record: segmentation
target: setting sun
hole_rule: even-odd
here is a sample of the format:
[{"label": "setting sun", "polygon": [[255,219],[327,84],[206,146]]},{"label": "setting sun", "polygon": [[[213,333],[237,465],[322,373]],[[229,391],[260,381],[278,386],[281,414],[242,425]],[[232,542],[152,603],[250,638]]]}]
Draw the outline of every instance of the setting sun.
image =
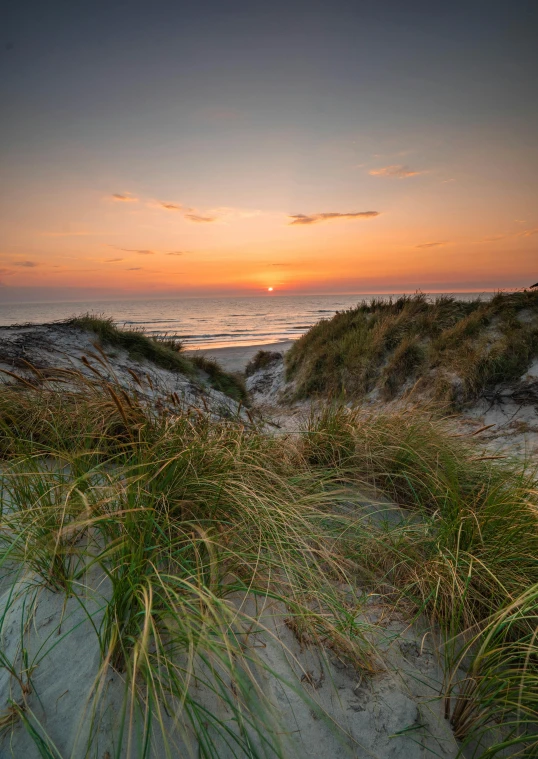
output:
[{"label": "setting sun", "polygon": [[273,291],[273,287],[269,287],[268,290],[270,292],[272,292]]}]

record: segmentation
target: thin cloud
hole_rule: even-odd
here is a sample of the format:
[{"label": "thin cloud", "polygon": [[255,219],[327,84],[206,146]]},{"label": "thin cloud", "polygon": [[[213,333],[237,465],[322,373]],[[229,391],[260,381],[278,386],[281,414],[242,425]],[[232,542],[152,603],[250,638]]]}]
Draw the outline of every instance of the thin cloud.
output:
[{"label": "thin cloud", "polygon": [[113,193],[110,197],[111,200],[115,202],[138,202],[138,198],[127,192],[128,193]]},{"label": "thin cloud", "polygon": [[374,218],[380,215],[380,212],[376,211],[364,211],[362,212],[343,213],[337,212],[321,213],[309,215],[301,214],[291,215],[288,217],[292,220],[289,225],[308,225],[321,222],[334,220],[357,219],[363,219]]},{"label": "thin cloud", "polygon": [[185,218],[189,219],[191,221],[198,223],[210,223],[216,221],[216,217],[211,217],[194,214],[186,214]]},{"label": "thin cloud", "polygon": [[181,205],[170,203],[163,202],[159,201],[158,205],[166,210],[175,211],[179,211],[183,210],[183,206]]},{"label": "thin cloud", "polygon": [[[135,254],[148,256],[149,255],[155,255],[160,253],[164,253],[166,255],[176,256],[180,256],[184,255],[184,251],[172,251],[168,252],[149,249],[129,249],[123,248],[109,244],[107,244],[107,247],[124,252],[135,253]],[[116,259],[110,259],[110,261],[118,261],[123,259],[118,258]]]},{"label": "thin cloud", "polygon": [[483,238],[482,242],[490,242],[499,241],[507,238],[504,237],[506,236],[489,236],[491,237],[487,237]]},{"label": "thin cloud", "polygon": [[417,248],[430,248],[443,246],[447,244],[447,242],[445,241],[441,241],[437,242],[430,242],[421,244],[414,246]]},{"label": "thin cloud", "polygon": [[126,270],[130,271],[135,271],[142,270],[143,267],[130,267],[130,268]]},{"label": "thin cloud", "polygon": [[530,230],[526,230],[518,235],[518,236],[523,237],[529,237],[538,234],[538,228],[537,228]]},{"label": "thin cloud", "polygon": [[125,252],[135,253],[141,255],[155,255],[157,251],[152,250],[148,249],[127,249],[113,245],[107,243],[107,247]]},{"label": "thin cloud", "polygon": [[103,262],[113,263],[111,262],[120,262],[124,260],[123,258],[115,258],[111,259],[107,259]]},{"label": "thin cloud", "polygon": [[420,175],[426,173],[425,171],[415,171],[405,165],[390,165],[388,166],[370,170],[369,173],[372,176],[388,177],[402,179]]},{"label": "thin cloud", "polygon": [[33,268],[39,266],[39,264],[33,261],[25,260],[27,261],[22,261],[14,262],[12,265],[14,266],[28,268]]},{"label": "thin cloud", "polygon": [[443,180],[441,183],[445,184],[446,183],[452,183],[456,181],[454,178],[450,178],[450,179]]},{"label": "thin cloud", "polygon": [[287,263],[274,263],[270,265],[276,267],[287,267],[291,265]]}]

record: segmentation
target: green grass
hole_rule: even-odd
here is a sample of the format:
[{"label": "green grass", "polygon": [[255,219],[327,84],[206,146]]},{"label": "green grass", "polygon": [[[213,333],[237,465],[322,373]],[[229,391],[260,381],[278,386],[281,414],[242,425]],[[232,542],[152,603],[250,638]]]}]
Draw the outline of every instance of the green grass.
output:
[{"label": "green grass", "polygon": [[[458,737],[480,756],[495,756],[510,741],[528,757],[535,755],[538,603],[538,502],[535,472],[509,460],[493,459],[432,411],[366,412],[328,403],[312,414],[299,434],[275,436],[236,420],[216,422],[201,410],[174,414],[150,406],[133,390],[72,374],[70,387],[44,380],[38,387],[5,384],[0,390],[0,582],[11,590],[7,611],[0,613],[0,632],[9,626],[9,614],[22,604],[17,655],[1,652],[0,664],[11,676],[15,699],[0,717],[0,730],[25,729],[45,755],[57,756],[54,740],[32,711],[40,664],[72,630],[73,609],[82,609],[101,659],[84,721],[89,730],[79,755],[90,754],[108,707],[105,687],[113,673],[124,685],[114,742],[118,755],[146,756],[149,745],[163,745],[163,756],[187,754],[186,743],[198,757],[218,757],[225,743],[234,756],[287,756],[274,707],[264,692],[262,675],[280,677],[255,654],[264,636],[272,636],[264,621],[264,609],[272,602],[301,643],[327,650],[368,678],[379,666],[370,626],[360,622],[363,599],[372,592],[411,623],[418,613],[428,618],[446,665],[445,708]],[[47,592],[67,610],[37,652],[31,645],[36,603]],[[393,522],[370,520],[356,503],[366,499],[401,506],[401,518]],[[98,591],[98,602],[90,602],[89,588]]]},{"label": "green grass", "polygon": [[[298,636],[316,642],[330,641],[331,650],[366,673],[373,671],[374,652],[361,627],[347,624],[353,604],[339,588],[347,585],[347,565],[335,551],[325,481],[313,472],[292,440],[277,439],[235,421],[215,423],[204,412],[176,414],[172,425],[167,414],[144,405],[137,393],[73,375],[70,390],[45,382],[37,389],[4,386],[0,395],[0,442],[3,455],[0,554],[4,583],[11,578],[16,599],[29,594],[25,607],[33,608],[36,586],[87,607],[88,570],[103,578],[102,619],[89,612],[101,652],[102,667],[96,678],[89,710],[97,722],[104,707],[100,700],[109,673],[116,670],[125,681],[125,721],[115,740],[125,748],[158,740],[174,754],[184,742],[193,743],[199,756],[216,757],[224,741],[237,756],[282,755],[274,711],[259,683],[260,663],[248,643],[264,630],[260,611],[269,602],[278,603]],[[28,682],[18,707],[0,716],[10,728],[17,715],[45,746],[54,742],[31,717],[32,681]],[[27,679],[46,652],[36,659],[7,661],[3,665]],[[29,650],[32,614],[21,625],[20,651]],[[35,579],[28,588],[16,590],[22,569]],[[182,715],[174,731],[170,714]]]},{"label": "green grass", "polygon": [[182,345],[180,341],[172,338],[152,338],[145,335],[140,330],[132,329],[120,329],[111,317],[93,315],[88,313],[64,322],[66,325],[95,333],[103,345],[125,349],[134,360],[146,359],[165,369],[192,375],[192,365],[185,356],[180,355]]},{"label": "green grass", "polygon": [[538,291],[528,291],[496,294],[490,301],[461,301],[444,296],[431,300],[421,294],[386,301],[381,299],[338,313],[331,320],[322,320],[298,340],[286,355],[287,378],[295,381],[297,397],[325,395],[358,399],[375,390],[387,400],[415,387],[434,399],[458,405],[473,400],[498,383],[519,378],[538,355]]},{"label": "green grass", "polygon": [[122,329],[110,318],[88,314],[68,320],[65,324],[96,334],[102,345],[125,349],[133,360],[147,360],[162,368],[194,377],[200,370],[206,373],[211,387],[222,392],[237,401],[246,401],[246,393],[244,384],[239,376],[225,372],[216,361],[200,356],[188,356],[182,355],[183,344],[176,338],[166,336],[162,337],[148,337],[139,330],[133,329]]},{"label": "green grass", "polygon": [[245,376],[249,377],[257,371],[269,366],[277,360],[282,358],[283,354],[277,351],[271,351],[259,350],[248,363],[245,369]]},{"label": "green grass", "polygon": [[[534,584],[490,618],[480,633],[474,635],[460,647],[453,659],[446,693],[446,712],[456,735],[466,747],[468,756],[486,759],[506,754],[531,758],[538,754],[538,585]],[[462,674],[463,666],[467,671]]]},{"label": "green grass", "polygon": [[[462,439],[460,431],[448,420],[416,408],[403,411],[369,412],[328,405],[311,415],[303,436],[303,453],[312,465],[334,472],[340,481],[378,495],[380,513],[391,502],[403,508],[400,520],[378,524],[360,521],[348,531],[344,554],[355,562],[364,582],[382,590],[393,603],[427,616],[445,643],[439,647],[445,658],[447,673],[447,712],[457,736],[469,750],[468,756],[494,757],[510,746],[524,757],[536,756],[538,744],[538,493],[536,468],[481,452],[474,441]],[[461,665],[467,666],[468,673],[462,676]]]},{"label": "green grass", "polygon": [[224,371],[216,360],[195,354],[189,358],[197,368],[207,374],[211,387],[224,393],[239,402],[247,402],[247,393],[244,381],[241,375],[229,373]]}]

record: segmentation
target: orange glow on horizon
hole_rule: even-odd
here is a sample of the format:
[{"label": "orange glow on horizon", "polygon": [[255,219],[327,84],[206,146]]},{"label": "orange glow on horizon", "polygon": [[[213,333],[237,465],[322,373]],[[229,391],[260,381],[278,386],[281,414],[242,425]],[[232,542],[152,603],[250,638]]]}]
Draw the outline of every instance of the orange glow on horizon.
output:
[{"label": "orange glow on horizon", "polygon": [[[330,212],[307,215],[226,207],[186,209],[197,213],[184,213],[180,202],[159,204],[139,197],[138,193],[123,192],[128,201],[111,203],[99,196],[73,200],[61,208],[47,208],[47,225],[36,222],[29,226],[14,224],[7,234],[7,242],[0,257],[0,282],[4,293],[13,288],[67,289],[101,288],[126,295],[177,292],[198,294],[274,292],[276,287],[279,293],[358,293],[432,291],[476,291],[526,285],[536,280],[536,245],[538,241],[538,219],[515,223],[513,215],[501,221],[491,208],[481,217],[446,218],[445,195],[456,184],[444,185],[440,198],[433,195],[427,211],[423,202],[379,210],[376,216]],[[80,224],[87,206],[93,212]],[[276,280],[276,285],[267,286],[266,281]],[[289,221],[298,217],[301,224]]]}]

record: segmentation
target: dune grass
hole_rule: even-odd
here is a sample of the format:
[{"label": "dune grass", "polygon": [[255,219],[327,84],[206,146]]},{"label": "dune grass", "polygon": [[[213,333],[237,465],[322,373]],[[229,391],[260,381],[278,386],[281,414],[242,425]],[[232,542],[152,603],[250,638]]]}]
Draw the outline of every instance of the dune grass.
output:
[{"label": "dune grass", "polygon": [[[336,472],[340,481],[374,489],[380,499],[380,513],[386,498],[403,508],[400,520],[380,526],[359,522],[356,532],[349,530],[345,552],[361,569],[365,580],[384,587],[387,597],[427,615],[441,632],[448,679],[446,716],[450,718],[457,737],[469,748],[468,756],[493,757],[512,747],[521,756],[535,757],[538,747],[538,493],[536,468],[483,453],[449,421],[420,408],[371,412],[330,405],[311,415],[305,429],[302,452],[313,465]],[[469,670],[462,676],[461,666]]]},{"label": "dune grass", "polygon": [[[365,676],[375,673],[379,661],[369,627],[361,619],[361,599],[370,591],[406,615],[425,614],[440,633],[446,664],[446,711],[459,738],[494,757],[509,740],[529,757],[538,747],[535,736],[538,557],[537,492],[534,472],[504,460],[487,458],[473,442],[459,437],[450,422],[418,409],[372,413],[324,404],[297,435],[271,435],[238,419],[216,422],[202,409],[170,409],[147,403],[135,390],[72,374],[69,388],[47,380],[34,387],[22,383],[3,386],[0,393],[1,510],[0,533],[0,581],[6,590],[0,624],[4,636],[17,609],[22,617],[17,650],[4,649],[0,665],[11,676],[12,704],[0,717],[0,728],[9,731],[21,724],[48,756],[59,756],[54,740],[32,711],[34,693],[39,696],[38,668],[58,643],[56,632],[35,652],[30,643],[38,597],[57,599],[63,636],[77,633],[72,608],[81,609],[101,658],[81,728],[80,756],[91,750],[106,716],[117,713],[116,756],[186,755],[218,757],[224,747],[233,756],[287,756],[276,712],[263,687],[264,676],[281,677],[256,655],[256,643],[272,633],[264,622],[264,612],[272,603],[300,641],[327,649]],[[401,519],[387,523],[368,520],[352,499],[367,492],[369,499],[401,506]],[[123,684],[114,702],[106,686],[112,675]]]},{"label": "dune grass", "polygon": [[132,329],[122,329],[114,322],[113,318],[88,313],[71,319],[63,323],[83,330],[94,332],[103,345],[125,349],[134,360],[146,359],[165,369],[180,372],[188,375],[193,373],[192,363],[184,356],[179,353],[183,348],[181,341],[174,338],[159,338],[146,336],[140,330]]},{"label": "dune grass", "polygon": [[189,358],[196,367],[207,374],[211,387],[224,393],[238,402],[247,403],[247,393],[244,381],[241,374],[225,372],[216,360],[200,355],[193,354]]},{"label": "dune grass", "polygon": [[287,378],[295,381],[297,397],[328,395],[335,397],[358,398],[375,391],[387,400],[409,390],[415,385],[434,399],[459,405],[474,399],[498,383],[519,378],[538,355],[538,291],[528,290],[523,292],[498,293],[490,301],[461,301],[444,296],[431,300],[421,294],[386,300],[379,299],[336,314],[331,320],[322,320],[297,341],[286,355]]},{"label": "dune grass", "polygon": [[120,328],[111,317],[90,314],[86,314],[68,320],[65,324],[88,331],[94,332],[103,345],[126,349],[133,360],[145,359],[167,370],[184,374],[194,379],[202,371],[208,376],[209,386],[239,402],[247,403],[247,395],[244,383],[241,376],[224,371],[217,361],[198,355],[185,356],[181,353],[183,346],[182,341],[172,336],[150,337],[139,330]]},{"label": "dune grass", "polygon": [[258,350],[251,360],[247,364],[245,371],[245,376],[248,377],[261,369],[266,368],[276,361],[282,358],[283,354],[277,351]]},{"label": "dune grass", "polygon": [[[349,626],[350,603],[338,588],[347,582],[347,565],[335,549],[324,479],[312,473],[293,441],[271,437],[239,422],[214,423],[202,410],[171,415],[145,405],[134,391],[71,375],[71,390],[46,382],[37,387],[4,386],[0,395],[0,439],[3,458],[0,545],[2,583],[13,582],[12,604],[41,587],[67,601],[75,597],[84,609],[89,572],[99,577],[101,616],[88,610],[101,653],[102,667],[97,674],[87,719],[96,730],[105,708],[105,680],[113,670],[125,680],[124,721],[115,741],[129,755],[145,755],[140,746],[156,743],[173,754],[190,743],[201,757],[217,757],[224,744],[236,756],[283,755],[273,710],[260,684],[260,665],[248,640],[256,641],[263,627],[258,610],[270,603],[279,604],[296,634],[320,643],[330,641],[331,650],[365,672],[373,671],[374,652],[360,625]],[[19,655],[4,663],[22,684],[11,708],[2,716],[8,728],[19,719],[55,757],[54,741],[33,717],[29,697],[35,691],[31,675],[39,661],[20,659],[33,624],[30,613],[21,626]],[[34,579],[17,591],[22,572]],[[33,608],[35,595],[29,595],[24,608]]]}]

